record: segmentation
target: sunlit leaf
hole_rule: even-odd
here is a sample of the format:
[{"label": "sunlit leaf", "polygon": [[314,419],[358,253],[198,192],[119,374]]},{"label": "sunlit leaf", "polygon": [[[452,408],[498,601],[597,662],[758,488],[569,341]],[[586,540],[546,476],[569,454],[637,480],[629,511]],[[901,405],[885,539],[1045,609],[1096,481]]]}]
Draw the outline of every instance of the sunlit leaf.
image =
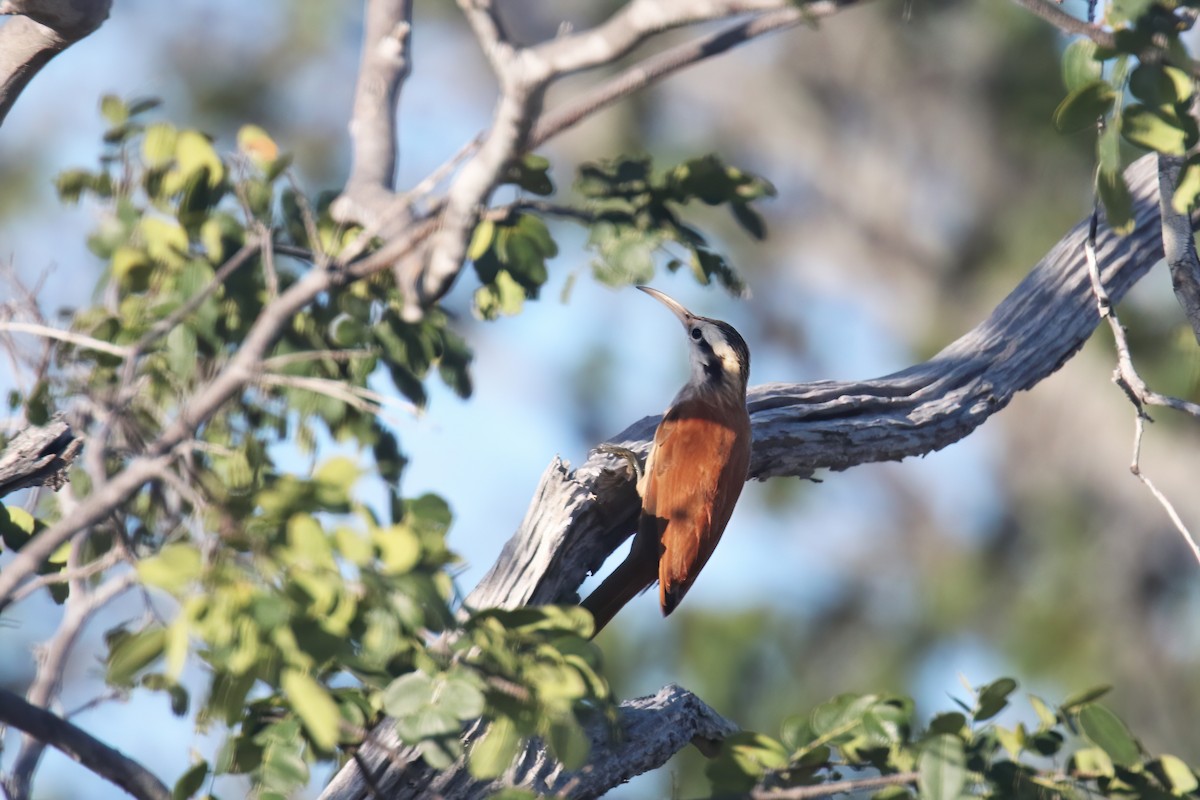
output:
[{"label": "sunlit leaf", "polygon": [[1130,767],[1140,762],[1141,750],[1123,722],[1108,708],[1097,703],[1090,703],[1081,708],[1078,713],[1079,722],[1084,734],[1091,742],[1104,750],[1112,759],[1115,764],[1125,767]]},{"label": "sunlit leaf", "polygon": [[919,782],[922,797],[926,800],[958,800],[966,781],[965,757],[962,739],[949,734],[940,734],[923,743],[918,764]]},{"label": "sunlit leaf", "polygon": [[1053,123],[1061,133],[1071,133],[1095,126],[1098,118],[1107,114],[1115,102],[1118,92],[1105,80],[1093,80],[1071,91],[1053,112]]}]

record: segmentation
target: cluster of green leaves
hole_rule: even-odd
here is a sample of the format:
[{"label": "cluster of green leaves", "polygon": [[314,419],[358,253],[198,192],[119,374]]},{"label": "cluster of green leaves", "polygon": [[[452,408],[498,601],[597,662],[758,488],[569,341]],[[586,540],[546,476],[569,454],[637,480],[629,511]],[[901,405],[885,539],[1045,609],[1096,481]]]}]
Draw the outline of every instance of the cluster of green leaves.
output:
[{"label": "cluster of green leaves", "polygon": [[[681,219],[679,209],[696,200],[710,206],[727,205],[738,224],[758,240],[766,236],[765,222],[750,204],[776,192],[768,181],[723,163],[715,154],[692,159],[666,169],[655,169],[649,157],[631,157],[581,166],[574,189],[583,199],[578,205],[528,204],[524,211],[519,203],[502,218],[486,217],[475,228],[467,253],[481,284],[475,295],[475,311],[483,320],[519,313],[526,299],[535,299],[548,277],[546,262],[557,255],[558,247],[546,225],[533,211],[560,216],[588,225],[588,246],[598,255],[592,265],[595,278],[613,287],[651,281],[660,252],[667,254],[666,267],[674,272],[687,263],[697,280],[706,285],[714,278],[731,292],[742,293],[746,289],[736,270],[708,242],[701,232]],[[548,195],[554,192],[547,159],[528,154],[510,166],[504,180],[533,195]],[[685,252],[672,252],[672,244]]]},{"label": "cluster of green leaves", "polygon": [[[416,407],[426,404],[426,381],[434,372],[461,397],[470,394],[469,348],[436,307],[417,323],[403,321],[391,276],[387,272],[328,291],[296,313],[265,360],[258,380],[201,426],[178,480],[150,485],[91,535],[85,561],[99,557],[120,539],[132,544],[141,583],[173,598],[177,608],[167,619],[122,624],[107,632],[107,680],[115,686],[163,691],[180,716],[194,705],[179,680],[187,665],[202,662],[208,688],[195,711],[199,726],[226,725],[228,738],[215,764],[197,763],[177,782],[176,797],[192,796],[216,773],[249,774],[261,797],[288,797],[307,782],[312,763],[342,758],[385,713],[395,716],[398,735],[439,768],[459,757],[462,726],[478,718],[493,728],[470,763],[480,774],[494,773],[525,736],[542,735],[568,763],[579,764],[587,751],[576,716],[607,699],[583,612],[528,608],[506,628],[497,613],[453,613],[449,567],[457,561],[445,542],[451,510],[435,495],[404,499],[398,487],[405,464],[396,435],[382,423],[369,381],[383,375]],[[107,470],[114,475],[228,365],[260,315],[309,269],[319,268],[362,234],[331,219],[328,196],[311,201],[291,185],[287,160],[264,130],[248,125],[238,135],[238,154],[223,156],[204,133],[144,119],[155,104],[105,97],[101,109],[110,126],[99,169],[64,172],[57,184],[64,201],[96,201],[103,217],[88,246],[106,265],[100,303],[75,313],[73,329],[103,345],[65,345],[57,351],[57,368],[30,396],[14,398],[36,421],[86,395],[111,415]],[[524,216],[496,226],[496,273],[531,281],[525,258],[532,237],[546,258],[554,247],[539,219]],[[42,523],[9,508],[0,530],[5,546],[18,549]],[[307,454],[333,439],[357,454],[314,462]],[[382,482],[387,499],[380,509],[357,500],[368,479]],[[75,471],[71,491],[82,498],[92,490],[86,473]],[[61,569],[65,549],[45,569]]]},{"label": "cluster of green leaves", "polygon": [[779,739],[747,731],[728,738],[707,770],[716,796],[758,786],[770,789],[815,785],[868,775],[897,776],[896,782],[875,792],[876,800],[918,796],[932,800],[954,800],[965,796],[1037,800],[1048,797],[1076,798],[1096,795],[1129,798],[1162,798],[1194,795],[1200,787],[1195,771],[1175,755],[1148,756],[1121,720],[1097,700],[1109,690],[1104,686],[1077,694],[1054,708],[1035,695],[1027,696],[1037,724],[1002,727],[995,719],[1008,705],[1018,683],[1006,677],[975,689],[970,703],[955,699],[961,710],[937,714],[920,733],[916,729],[911,698],[843,694],[815,708],[810,714],[785,721]]},{"label": "cluster of green leaves", "polygon": [[[1125,162],[1122,141],[1135,148],[1184,157],[1200,140],[1200,130],[1190,108],[1195,92],[1191,58],[1180,36],[1190,25],[1175,13],[1183,7],[1196,7],[1194,2],[1171,0],[1112,0],[1105,19],[1114,27],[1115,48],[1100,48],[1088,38],[1074,41],[1063,51],[1063,76],[1068,93],[1054,113],[1054,122],[1060,131],[1071,132],[1097,126],[1098,119],[1104,123],[1097,144],[1097,191],[1104,204],[1111,227],[1122,234],[1132,230],[1132,199],[1122,174]],[[1172,203],[1183,214],[1193,207],[1200,192],[1200,155],[1190,156]],[[1134,101],[1126,102],[1126,90]]]},{"label": "cluster of green leaves", "polygon": [[597,279],[612,285],[648,282],[654,273],[656,253],[674,244],[682,247],[686,255],[668,257],[667,268],[674,272],[686,263],[697,280],[706,285],[714,278],[733,293],[744,293],[745,286],[737,272],[697,229],[683,222],[676,208],[697,200],[709,206],[727,205],[738,225],[758,240],[766,236],[765,223],[750,203],[775,193],[774,187],[765,179],[725,164],[717,155],[707,155],[664,169],[655,169],[649,158],[624,158],[581,166],[575,188],[586,200],[585,207],[595,220],[590,229],[589,246],[599,255],[592,268]]}]

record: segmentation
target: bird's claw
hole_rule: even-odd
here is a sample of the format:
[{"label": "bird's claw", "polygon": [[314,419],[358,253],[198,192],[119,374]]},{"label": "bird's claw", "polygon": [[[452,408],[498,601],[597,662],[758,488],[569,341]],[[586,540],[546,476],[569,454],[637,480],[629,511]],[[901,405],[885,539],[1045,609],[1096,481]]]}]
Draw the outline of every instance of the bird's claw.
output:
[{"label": "bird's claw", "polygon": [[608,443],[602,443],[596,447],[596,450],[621,459],[625,461],[635,478],[636,485],[640,486],[642,482],[644,472],[642,463],[638,456],[632,449]]}]

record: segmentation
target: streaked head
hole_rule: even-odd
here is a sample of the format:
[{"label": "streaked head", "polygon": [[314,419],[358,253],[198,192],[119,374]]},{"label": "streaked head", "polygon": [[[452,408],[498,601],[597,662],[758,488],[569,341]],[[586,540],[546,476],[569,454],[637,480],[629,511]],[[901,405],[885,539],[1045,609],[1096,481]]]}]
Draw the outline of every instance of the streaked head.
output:
[{"label": "streaked head", "polygon": [[693,314],[675,300],[662,292],[647,286],[638,286],[638,288],[663,303],[681,321],[689,337],[692,376],[688,386],[695,388],[723,388],[735,390],[744,395],[749,375],[750,354],[744,339],[732,326],[725,322]]}]

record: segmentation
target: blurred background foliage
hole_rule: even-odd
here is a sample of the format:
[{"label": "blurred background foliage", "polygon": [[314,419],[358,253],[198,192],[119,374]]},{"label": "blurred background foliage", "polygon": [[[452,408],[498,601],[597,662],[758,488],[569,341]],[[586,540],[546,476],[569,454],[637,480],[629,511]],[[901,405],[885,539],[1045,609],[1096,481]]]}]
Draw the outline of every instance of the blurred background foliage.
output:
[{"label": "blurred background foliage", "polygon": [[[1107,700],[1151,748],[1199,762],[1200,587],[1195,565],[1158,505],[1128,473],[1133,410],[1111,382],[1112,340],[1100,332],[1076,358],[965,441],[927,458],[821,476],[822,483],[776,481],[748,488],[718,556],[671,621],[659,620],[652,598],[633,603],[600,638],[615,695],[632,697],[678,681],[746,728],[774,732],[786,716],[843,692],[911,692],[924,715],[947,708],[961,672],[975,685],[1007,673],[1049,700],[1101,682],[1118,687]],[[817,27],[779,35],[707,63],[602,114],[559,138],[543,151],[561,188],[580,162],[640,151],[667,165],[710,152],[772,181],[778,196],[760,204],[769,238],[755,242],[721,209],[704,220],[753,292],[745,304],[692,286],[686,277],[659,283],[696,311],[730,320],[753,346],[753,382],[877,376],[926,358],[976,323],[1089,208],[1094,135],[1058,135],[1050,119],[1064,92],[1059,75],[1060,36],[1013,4],[891,0],[845,11]],[[242,123],[259,123],[295,155],[307,191],[340,186],[349,162],[345,130],[360,42],[361,8],[332,0],[264,0],[260,3],[122,0],[100,31],[51,64],[17,105],[0,134],[4,258],[26,277],[53,267],[51,303],[82,305],[100,267],[82,246],[90,208],[61,208],[53,199],[52,175],[94,159],[101,124],[94,109],[102,92],[162,96],[168,119],[209,132],[229,147]],[[472,564],[458,579],[469,589],[518,523],[542,468],[556,452],[576,458],[638,417],[661,410],[684,378],[685,360],[671,324],[636,299],[579,280],[565,305],[556,299],[570,280],[586,274],[590,256],[579,233],[562,224],[543,300],[496,324],[471,321],[471,281],[463,281],[446,303],[477,355],[477,395],[461,409],[448,393],[434,396],[426,419],[397,434],[413,464],[407,481],[428,483],[449,498],[457,520],[448,540]],[[402,101],[401,186],[423,175],[481,129],[491,111],[493,81],[452,3],[417,3],[414,31],[415,72]],[[1156,389],[1197,400],[1200,360],[1161,268],[1121,304],[1138,367]],[[1161,410],[1147,440],[1142,464],[1196,528],[1200,499],[1191,482],[1196,424]],[[500,9],[517,41],[552,36],[563,16],[582,26],[605,16],[612,3],[510,1]],[[28,645],[48,634],[48,606],[25,609],[0,656],[0,682],[21,691],[32,670]],[[612,796],[695,795],[707,787],[697,753],[687,750],[672,767]],[[96,670],[79,657],[65,705],[97,693]],[[45,796],[77,796],[69,781],[43,769]],[[128,708],[80,718],[102,737]],[[464,421],[472,415],[509,420],[502,428]],[[548,102],[569,97],[577,84],[566,80]]]}]

